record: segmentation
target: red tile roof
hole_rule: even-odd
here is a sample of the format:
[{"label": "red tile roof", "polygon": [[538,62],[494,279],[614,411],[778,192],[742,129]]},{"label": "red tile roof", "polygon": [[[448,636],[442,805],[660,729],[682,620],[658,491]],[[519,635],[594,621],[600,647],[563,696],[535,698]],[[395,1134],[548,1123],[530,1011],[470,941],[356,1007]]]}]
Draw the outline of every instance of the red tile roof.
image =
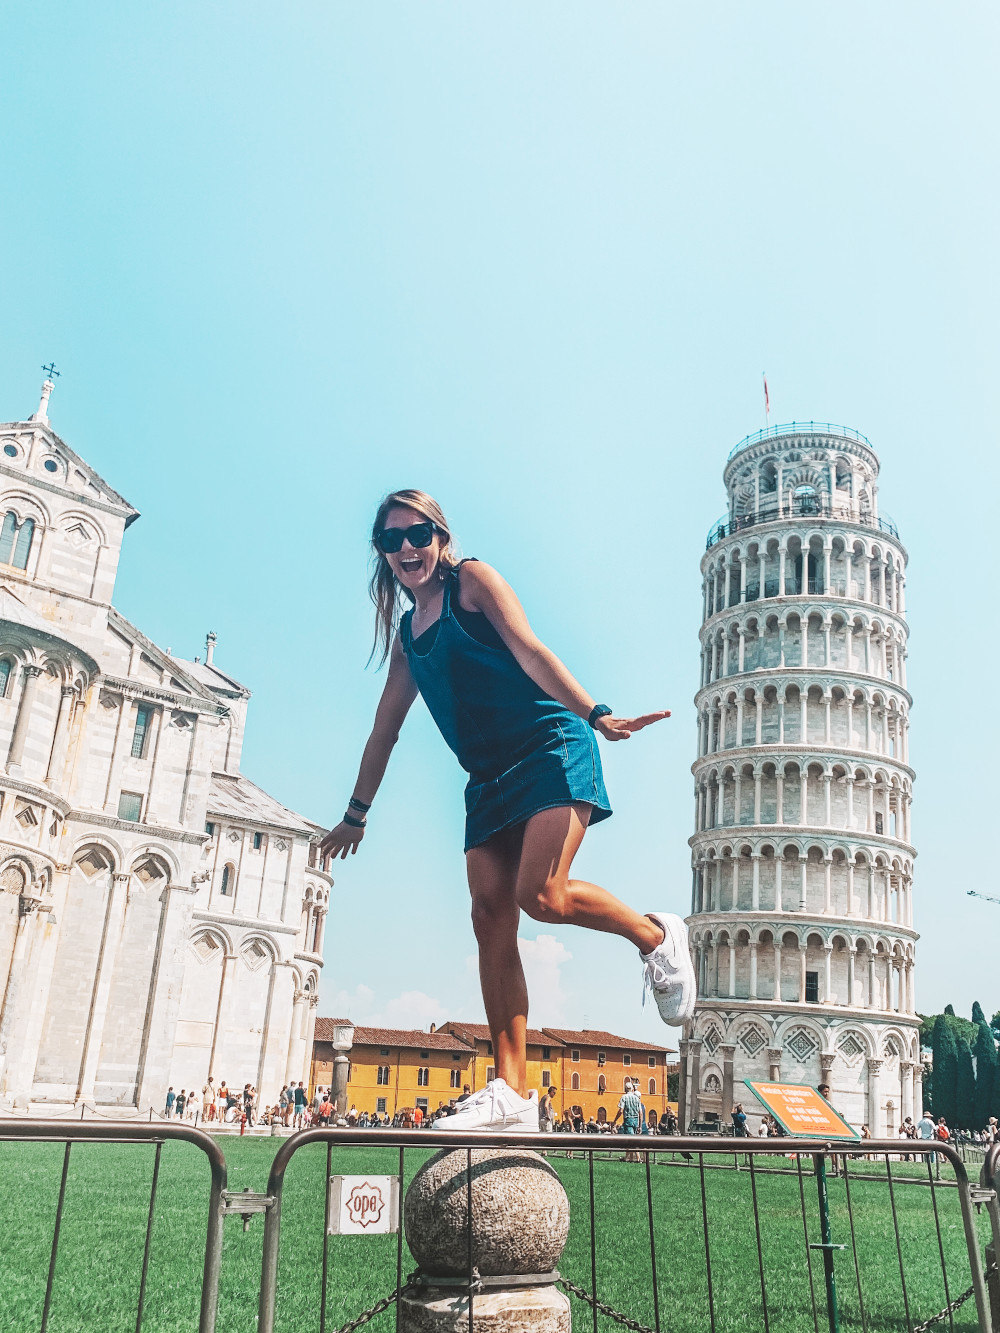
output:
[{"label": "red tile roof", "polygon": [[576,1030],[546,1028],[543,1032],[560,1044],[578,1047],[589,1046],[618,1049],[676,1054],[676,1049],[651,1042],[646,1039],[628,1039],[605,1031],[588,1029]]},{"label": "red tile roof", "polygon": [[[356,1025],[353,1046],[381,1046],[407,1048],[444,1050],[472,1055],[472,1047],[451,1033],[439,1030],[433,1033],[416,1030],[393,1029]],[[316,1041],[332,1041],[334,1025],[350,1020],[317,1017],[314,1036]]]},{"label": "red tile roof", "polygon": [[[491,1040],[490,1030],[486,1024],[469,1023],[460,1021],[454,1022],[450,1021],[442,1026],[451,1030],[464,1039],[470,1041],[474,1040],[483,1041]],[[551,1046],[553,1042],[551,1036],[541,1029],[528,1029],[526,1034],[527,1044],[532,1045]]]}]

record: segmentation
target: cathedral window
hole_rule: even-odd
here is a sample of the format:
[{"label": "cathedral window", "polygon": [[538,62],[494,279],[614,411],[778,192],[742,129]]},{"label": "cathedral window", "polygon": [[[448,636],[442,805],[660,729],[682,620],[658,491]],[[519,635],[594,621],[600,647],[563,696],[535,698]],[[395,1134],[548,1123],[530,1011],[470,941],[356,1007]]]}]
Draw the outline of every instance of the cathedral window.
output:
[{"label": "cathedral window", "polygon": [[5,517],[3,528],[0,532],[0,561],[10,564],[19,569],[26,569],[35,526],[34,521],[29,518],[24,520],[17,529],[12,555],[8,554],[8,545],[6,540],[7,526],[7,519],[13,519],[16,526],[16,520],[13,514],[8,513]]},{"label": "cathedral window", "polygon": [[51,473],[57,472],[59,468],[58,462],[52,458],[48,458],[44,460],[44,468]]},{"label": "cathedral window", "polygon": [[205,829],[206,833],[210,836],[214,836],[215,830],[215,824],[209,820],[205,825]]},{"label": "cathedral window", "polygon": [[131,757],[142,759],[146,757],[146,751],[151,718],[153,709],[144,705],[138,705],[136,712],[136,718],[131,750]]},{"label": "cathedral window", "polygon": [[140,821],[142,806],[142,794],[122,791],[120,794],[118,808],[118,818],[125,821]]},{"label": "cathedral window", "polygon": [[0,697],[6,697],[12,669],[12,665],[10,661],[3,658],[0,662]]},{"label": "cathedral window", "polygon": [[234,893],[235,873],[234,866],[230,863],[226,863],[223,869],[221,885],[221,894],[224,896],[230,896]]},{"label": "cathedral window", "polygon": [[811,1003],[818,1003],[819,997],[819,976],[818,972],[812,971],[807,971],[805,975],[805,1001]]},{"label": "cathedral window", "polygon": [[11,443],[4,444],[4,453],[7,457],[14,458],[18,457],[18,450],[16,446]]},{"label": "cathedral window", "polygon": [[261,832],[257,831],[253,833],[252,846],[254,851],[259,851],[266,850],[266,835]]}]

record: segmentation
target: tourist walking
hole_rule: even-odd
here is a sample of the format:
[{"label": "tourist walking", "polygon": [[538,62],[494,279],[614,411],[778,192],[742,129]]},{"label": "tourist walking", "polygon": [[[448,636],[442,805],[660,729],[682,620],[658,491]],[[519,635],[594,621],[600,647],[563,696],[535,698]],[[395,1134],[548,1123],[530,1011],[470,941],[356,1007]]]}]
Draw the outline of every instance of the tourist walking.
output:
[{"label": "tourist walking", "polygon": [[556,1117],[554,1099],[557,1089],[553,1084],[545,1088],[539,1101],[539,1125],[541,1132],[549,1133],[553,1132]]},{"label": "tourist walking", "polygon": [[307,1099],[302,1081],[293,1087],[293,1128],[302,1128],[303,1115],[305,1111]]},{"label": "tourist walking", "polygon": [[171,1085],[167,1092],[165,1102],[165,1109],[164,1113],[167,1119],[172,1118],[174,1104],[176,1099],[176,1095]]},{"label": "tourist walking", "polygon": [[644,1114],[643,1104],[635,1082],[629,1078],[625,1080],[625,1088],[611,1127],[616,1128],[620,1118],[622,1121],[622,1131],[627,1134],[639,1134]]},{"label": "tourist walking", "polygon": [[[467,772],[465,849],[483,997],[496,1058],[496,1077],[461,1106],[447,1127],[458,1129],[538,1131],[538,1108],[526,1088],[527,989],[516,940],[520,910],[539,922],[577,925],[627,938],[637,949],[663,1021],[680,1026],[693,1015],[696,988],[683,920],[670,912],[638,913],[598,886],[570,878],[572,863],[588,828],[611,815],[596,737],[619,742],[670,715],[663,710],[623,719],[588,694],[554,653],[536,637],[513,590],[490,565],[457,558],[449,526],[438,504],[423,492],[407,490],[390,493],[378,507],[371,536],[375,565],[369,589],[376,606],[375,648],[390,668],[346,814],[320,845],[324,858],[356,853],[400,728],[419,691],[443,736]],[[591,547],[596,538],[572,533],[572,541]],[[403,600],[411,605],[400,618],[397,613]]]}]

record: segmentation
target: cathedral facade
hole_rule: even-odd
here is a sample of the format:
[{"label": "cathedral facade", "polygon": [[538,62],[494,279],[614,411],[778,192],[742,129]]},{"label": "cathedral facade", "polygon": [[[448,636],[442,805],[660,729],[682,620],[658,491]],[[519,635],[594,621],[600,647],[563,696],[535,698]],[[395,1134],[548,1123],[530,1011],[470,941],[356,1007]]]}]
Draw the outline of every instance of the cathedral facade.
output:
[{"label": "cathedral facade", "polygon": [[139,514],[50,429],[47,380],[39,409],[30,420],[0,424],[0,924],[0,1108],[59,1103],[160,1109],[168,1086],[201,1089],[209,1074],[238,1088],[252,1082],[269,1099],[286,1081],[308,1080],[331,877],[316,862],[320,828],[282,805],[239,772],[250,691],[214,663],[215,635],[209,635],[204,660],[183,660],[158,647],[111,604],[123,535]]},{"label": "cathedral facade", "polygon": [[906,555],[894,523],[878,510],[879,461],[869,441],[851,429],[812,424],[771,428],[740,442],[725,465],[729,513],[711,532],[702,560],[703,604],[695,793],[692,914],[688,919],[699,988],[698,1012],[682,1043],[681,1097],[687,1124],[717,1114],[727,1126],[734,1100],[757,1112],[742,1080],[830,1084],[832,1104],[859,1128],[866,1123],[874,1136],[894,1134],[902,1119],[921,1115],[921,1072],[914,984],[915,944],[910,810],[914,773],[909,763],[910,696],[907,689]]}]

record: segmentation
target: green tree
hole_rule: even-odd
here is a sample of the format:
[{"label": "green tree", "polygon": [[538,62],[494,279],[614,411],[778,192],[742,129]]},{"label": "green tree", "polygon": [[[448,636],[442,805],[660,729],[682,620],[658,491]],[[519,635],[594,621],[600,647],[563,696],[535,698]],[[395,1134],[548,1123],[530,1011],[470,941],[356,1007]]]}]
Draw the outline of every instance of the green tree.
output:
[{"label": "green tree", "polygon": [[976,1112],[976,1080],[971,1047],[964,1038],[959,1038],[957,1045],[957,1065],[955,1125],[962,1129],[970,1130],[974,1128]]},{"label": "green tree", "polygon": [[958,1050],[955,1034],[946,1014],[937,1015],[933,1029],[932,1042],[934,1081],[933,1114],[935,1118],[944,1116],[949,1125],[955,1124],[958,1063]]},{"label": "green tree", "polygon": [[984,1129],[990,1115],[997,1075],[997,1058],[996,1045],[989,1026],[984,1020],[979,1023],[979,1030],[974,1049],[976,1064],[975,1115],[973,1129]]},{"label": "green tree", "polygon": [[1000,1031],[1000,1010],[995,1012],[990,1021],[990,1027],[996,1031]]},{"label": "green tree", "polygon": [[985,1022],[985,1017],[979,1001],[973,1002],[971,1017],[973,1023],[977,1025]]},{"label": "green tree", "polygon": [[955,1016],[955,1012],[954,1008],[952,1004],[947,1004],[945,1007],[944,1013],[951,1016]]}]

